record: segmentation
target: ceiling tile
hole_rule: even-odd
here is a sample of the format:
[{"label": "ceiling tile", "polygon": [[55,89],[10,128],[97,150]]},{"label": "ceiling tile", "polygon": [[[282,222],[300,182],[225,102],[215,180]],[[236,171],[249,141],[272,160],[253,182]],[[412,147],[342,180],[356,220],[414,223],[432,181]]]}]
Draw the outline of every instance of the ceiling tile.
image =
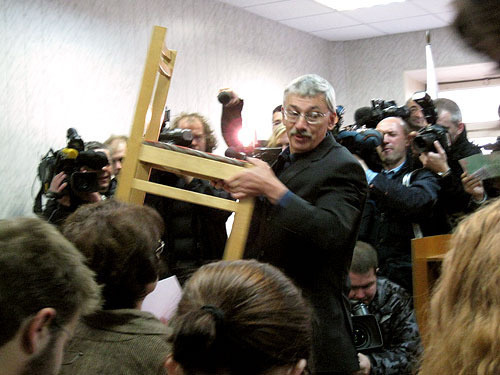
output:
[{"label": "ceiling tile", "polygon": [[322,14],[331,12],[331,9],[310,0],[288,0],[284,1],[281,1],[243,8],[248,11],[273,20],[282,20],[313,15]]},{"label": "ceiling tile", "polygon": [[373,23],[369,24],[373,27],[382,31],[387,34],[400,33],[438,28],[446,26],[446,23],[440,19],[432,15],[424,15],[426,16],[421,16],[388,21]]},{"label": "ceiling tile", "polygon": [[410,0],[415,6],[420,7],[432,13],[450,12],[454,11],[453,0],[442,0],[438,1],[434,0]]},{"label": "ceiling tile", "polygon": [[351,26],[359,24],[360,23],[338,12],[333,12],[327,14],[317,15],[286,20],[280,21],[282,23],[291,27],[304,31],[309,32],[342,27]]},{"label": "ceiling tile", "polygon": [[349,11],[342,12],[347,16],[351,17],[364,23],[370,23],[416,16],[427,14],[428,12],[423,9],[416,6],[412,3],[408,3],[394,3]]},{"label": "ceiling tile", "polygon": [[[246,7],[251,6],[260,5],[274,2],[271,0],[220,0],[218,1],[226,3],[238,7]],[[276,1],[277,0],[273,1],[276,2]]]},{"label": "ceiling tile", "polygon": [[[395,3],[350,11],[338,12],[320,4],[313,0],[218,0],[223,2],[272,20],[277,21],[290,27],[330,40],[342,40],[342,34],[346,40],[366,38],[390,34],[436,28],[450,25],[455,17],[455,12],[453,8],[453,0],[407,0],[402,3]],[[362,28],[360,24],[365,24]]]},{"label": "ceiling tile", "polygon": [[366,25],[359,25],[355,26],[352,26],[341,28],[312,32],[311,34],[315,35],[322,38],[332,41],[336,41],[351,40],[369,38],[381,36],[385,34]]}]

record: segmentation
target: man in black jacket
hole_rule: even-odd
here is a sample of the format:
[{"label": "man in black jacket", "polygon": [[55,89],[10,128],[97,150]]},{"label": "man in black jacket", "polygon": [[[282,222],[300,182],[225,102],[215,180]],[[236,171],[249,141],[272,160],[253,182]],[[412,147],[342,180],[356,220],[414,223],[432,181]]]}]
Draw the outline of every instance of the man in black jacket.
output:
[{"label": "man in black jacket", "polygon": [[[396,117],[390,117],[383,120],[375,128],[383,134],[383,143],[377,150],[384,169],[379,173],[370,170],[364,161],[360,160],[364,168],[369,187],[369,194],[363,215],[359,236],[360,240],[370,243],[378,252],[381,274],[412,292],[411,239],[421,235],[420,222],[428,220],[433,211],[440,188],[438,177],[432,172],[426,169],[413,170],[407,153],[409,129],[405,121]],[[426,235],[435,233],[422,233]]]},{"label": "man in black jacket", "polygon": [[376,251],[371,245],[358,241],[354,250],[349,276],[351,283],[351,289],[349,295],[350,301],[357,301],[367,305],[369,313],[375,316],[383,338],[383,344],[381,348],[373,349],[359,353],[361,369],[359,375],[412,375],[417,368],[418,359],[422,349],[420,341],[420,336],[412,303],[411,296],[400,286],[383,277],[377,276],[378,264]]},{"label": "man in black jacket", "polygon": [[461,181],[461,177],[463,170],[459,162],[462,159],[472,155],[481,153],[480,148],[469,141],[468,140],[465,125],[462,121],[462,117],[461,112],[457,104],[449,99],[441,98],[433,101],[438,112],[438,117],[437,124],[441,125],[447,129],[450,137],[451,145],[447,153],[443,148],[436,140],[435,145],[437,152],[431,152],[420,155],[420,159],[424,167],[432,171],[441,177],[440,180],[441,191],[439,195],[439,204],[436,210],[444,210],[449,216],[452,222],[452,215],[460,215],[467,210],[470,200],[470,195],[464,191]]},{"label": "man in black jacket", "polygon": [[314,310],[313,329],[313,350],[311,366],[315,374],[349,374],[360,369],[351,334],[349,320],[349,308],[345,288],[348,271],[366,193],[366,181],[361,167],[347,150],[338,144],[328,132],[334,128],[336,118],[335,93],[330,84],[324,79],[316,75],[304,75],[292,81],[284,92],[283,115],[290,143],[271,167],[263,161],[252,159],[254,166],[224,181],[225,188],[237,199],[255,195],[257,199],[244,256],[270,263],[280,268],[300,287]]},{"label": "man in black jacket", "polygon": [[49,198],[42,213],[42,218],[55,225],[60,226],[64,220],[80,206],[83,204],[92,203],[112,197],[116,187],[116,180],[113,184],[112,175],[111,154],[107,146],[99,142],[92,141],[85,144],[85,151],[90,151],[101,154],[99,159],[102,164],[107,163],[98,170],[93,166],[86,165],[84,161],[80,168],[79,172],[95,172],[98,190],[90,192],[81,192],[73,190],[70,186],[71,176],[67,176],[63,171],[53,177],[47,195]]},{"label": "man in black jacket", "polygon": [[[166,262],[167,270],[161,273],[161,278],[176,275],[181,284],[198,268],[205,263],[221,259],[227,238],[225,223],[231,212],[212,208],[177,200],[147,194],[145,203],[157,209],[164,219],[167,228],[164,238],[166,249],[163,253]],[[188,129],[192,131],[193,138],[190,148],[205,152],[212,152],[216,145],[216,138],[207,120],[201,115],[197,113],[182,113],[172,122],[171,129]],[[189,176],[157,171],[152,172],[151,181],[178,188],[223,198],[230,199],[230,195],[225,191],[216,189],[208,181]]]}]

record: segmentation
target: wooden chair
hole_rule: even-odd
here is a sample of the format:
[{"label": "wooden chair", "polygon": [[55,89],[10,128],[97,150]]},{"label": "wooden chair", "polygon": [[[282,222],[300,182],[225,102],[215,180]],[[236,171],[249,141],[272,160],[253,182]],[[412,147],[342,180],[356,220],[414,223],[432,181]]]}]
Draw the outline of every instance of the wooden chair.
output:
[{"label": "wooden chair", "polygon": [[440,266],[445,254],[449,248],[450,233],[443,235],[431,236],[412,240],[413,283],[413,289],[415,310],[421,336],[425,338],[427,324],[429,304],[432,288],[440,273]]},{"label": "wooden chair", "polygon": [[[166,28],[155,26],[152,34],[131,133],[127,145],[127,155],[120,176],[115,197],[119,200],[143,205],[146,193],[167,197],[192,203],[235,212],[233,227],[225,248],[224,259],[238,259],[242,257],[255,202],[250,198],[237,202],[150,182],[149,177],[152,168],[183,174],[210,180],[227,179],[249,165],[247,163],[162,143],[157,142],[161,128],[161,123],[176,57],[176,51],[167,49],[164,45]],[[147,119],[149,110],[151,114],[151,121],[147,124]]]}]

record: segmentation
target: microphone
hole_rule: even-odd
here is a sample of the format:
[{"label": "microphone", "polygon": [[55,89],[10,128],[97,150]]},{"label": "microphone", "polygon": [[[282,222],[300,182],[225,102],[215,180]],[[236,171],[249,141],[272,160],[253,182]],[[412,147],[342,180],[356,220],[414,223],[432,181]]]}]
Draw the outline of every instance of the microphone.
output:
[{"label": "microphone", "polygon": [[217,97],[218,101],[223,105],[227,105],[232,98],[231,94],[227,91],[223,91],[219,93]]},{"label": "microphone", "polygon": [[238,152],[235,148],[231,147],[229,147],[225,152],[225,156],[241,160],[247,160],[247,156],[243,153],[242,152]]}]

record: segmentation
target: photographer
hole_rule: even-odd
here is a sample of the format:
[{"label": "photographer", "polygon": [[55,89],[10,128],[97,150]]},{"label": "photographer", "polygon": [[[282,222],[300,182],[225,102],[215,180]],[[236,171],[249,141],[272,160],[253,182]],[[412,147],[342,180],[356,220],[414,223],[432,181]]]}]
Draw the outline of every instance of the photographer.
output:
[{"label": "photographer", "polygon": [[407,148],[409,144],[409,128],[405,121],[398,117],[389,117],[379,122],[376,128],[383,136],[382,145],[377,147],[377,152],[382,164],[383,170],[379,173],[375,172],[369,168],[365,161],[358,156],[359,160],[365,171],[369,187],[369,195],[365,208],[358,238],[373,245],[379,254],[381,274],[404,287],[407,291],[412,292],[411,239],[420,235],[418,224],[422,221],[427,220],[433,210],[440,188],[438,178],[435,174],[425,169],[413,170],[410,162],[407,158]]},{"label": "photographer", "polygon": [[[227,238],[225,223],[231,212],[181,201],[147,194],[145,203],[158,211],[164,220],[168,230],[164,237],[166,248],[164,255],[168,271],[161,273],[160,278],[176,275],[181,284],[199,267],[208,262],[221,259]],[[196,150],[206,152],[212,152],[216,146],[216,139],[214,133],[205,117],[197,113],[181,113],[171,124],[170,129],[189,129],[192,134],[192,142],[189,147]],[[178,175],[162,171],[152,170],[150,181],[182,189],[202,193],[222,198],[230,198],[229,194],[210,185],[209,181],[184,175]]]},{"label": "photographer", "polygon": [[[112,172],[110,151],[104,144],[97,142],[89,142],[85,144],[85,151],[91,151],[104,154],[107,159],[107,164],[100,169],[96,169],[92,166],[85,164],[85,160],[81,160],[82,165],[79,167],[79,171],[84,173],[91,172],[96,172],[96,191],[79,191],[74,189],[68,185],[70,177],[63,170],[53,177],[47,194],[49,198],[43,211],[42,215],[48,222],[59,225],[73,212],[82,204],[96,202],[111,197],[115,191],[111,187],[111,180]],[[91,156],[88,164],[92,161],[92,154],[86,153]],[[100,159],[104,158],[101,154]]]},{"label": "photographer", "polygon": [[358,241],[354,250],[349,276],[351,284],[349,299],[368,305],[369,312],[375,316],[382,334],[383,342],[383,347],[358,354],[361,370],[356,374],[365,375],[385,375],[396,374],[401,375],[410,374],[414,372],[421,349],[419,332],[410,296],[403,288],[383,277],[377,277],[378,265],[377,254],[371,245]]},{"label": "photographer", "polygon": [[461,182],[462,168],[459,163],[459,160],[481,152],[479,147],[468,141],[466,131],[465,125],[462,121],[461,111],[456,103],[448,99],[441,98],[433,101],[438,113],[437,123],[447,129],[450,139],[451,145],[447,153],[439,142],[433,142],[437,152],[430,152],[421,154],[419,158],[424,167],[432,171],[441,177],[440,180],[441,191],[439,197],[439,204],[438,209],[442,209],[449,215],[457,214],[459,215],[467,211],[470,201],[470,195],[465,192]]},{"label": "photographer", "polygon": [[409,109],[410,115],[407,120],[409,126],[411,131],[418,131],[428,125],[422,108],[417,102],[412,99],[414,98],[409,98],[406,103],[406,105]]}]

